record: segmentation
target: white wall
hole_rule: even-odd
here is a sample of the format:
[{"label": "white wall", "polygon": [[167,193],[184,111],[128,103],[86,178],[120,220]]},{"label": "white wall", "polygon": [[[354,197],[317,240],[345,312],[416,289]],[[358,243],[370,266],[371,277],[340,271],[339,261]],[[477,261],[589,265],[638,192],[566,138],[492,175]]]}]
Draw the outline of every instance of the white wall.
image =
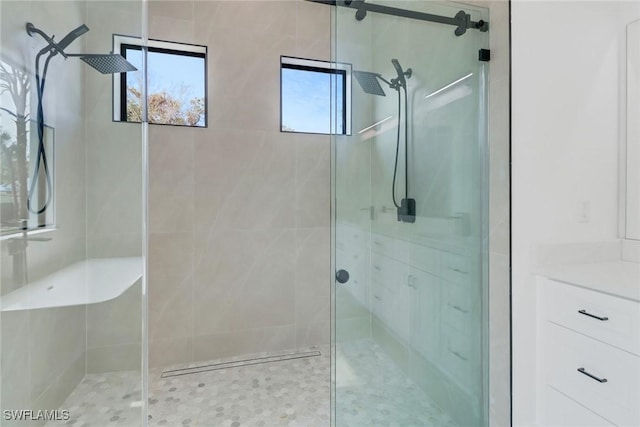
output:
[{"label": "white wall", "polygon": [[[514,426],[530,426],[535,424],[535,322],[536,300],[533,276],[536,248],[543,244],[595,242],[616,239],[618,232],[618,154],[623,105],[621,97],[624,80],[624,57],[626,24],[638,18],[638,5],[631,2],[556,1],[552,2],[513,0],[512,5],[512,128],[513,298],[513,366]],[[587,218],[580,218],[583,208]]]}]

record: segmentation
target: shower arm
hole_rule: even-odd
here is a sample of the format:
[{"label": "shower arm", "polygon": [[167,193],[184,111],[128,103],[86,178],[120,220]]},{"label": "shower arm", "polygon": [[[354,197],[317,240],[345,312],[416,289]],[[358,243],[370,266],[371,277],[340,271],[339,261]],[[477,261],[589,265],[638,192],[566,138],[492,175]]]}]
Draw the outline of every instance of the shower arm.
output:
[{"label": "shower arm", "polygon": [[376,74],[374,75],[385,83],[391,88],[397,90],[398,90],[399,86],[400,86],[398,80],[399,79],[391,79],[390,81],[386,79],[381,75],[380,74]]},{"label": "shower arm", "polygon": [[54,36],[50,37],[43,31],[37,28],[30,22],[26,24],[26,30],[29,36],[33,37],[33,33],[40,35],[49,45],[40,50],[38,57],[51,51],[51,55],[54,56],[59,52],[63,57],[67,58],[68,56],[63,50],[59,48],[58,44],[54,40]]},{"label": "shower arm", "polygon": [[393,87],[393,83],[385,79],[382,75],[378,74],[375,74],[375,76],[384,82],[391,87]]}]

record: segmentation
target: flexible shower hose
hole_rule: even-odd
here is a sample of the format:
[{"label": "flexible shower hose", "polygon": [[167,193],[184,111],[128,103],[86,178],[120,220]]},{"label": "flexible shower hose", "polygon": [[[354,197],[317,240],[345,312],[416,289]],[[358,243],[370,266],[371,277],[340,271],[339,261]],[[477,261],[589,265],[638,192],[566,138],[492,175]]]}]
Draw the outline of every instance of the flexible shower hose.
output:
[{"label": "flexible shower hose", "polygon": [[[54,56],[50,53],[45,61],[42,78],[40,78],[39,71],[39,62],[42,52],[36,56],[36,62],[35,66],[36,72],[36,87],[38,104],[37,109],[37,121],[38,145],[34,170],[27,199],[27,207],[30,212],[36,214],[40,214],[45,212],[50,204],[52,199],[53,187],[46,154],[44,140],[44,123],[43,100],[46,77],[50,60]],[[32,201],[40,175],[41,163],[43,169],[47,187],[47,193],[45,201],[42,207],[32,207]]]},{"label": "flexible shower hose", "polygon": [[[395,208],[400,208],[400,206],[396,200],[396,184],[398,164],[401,127],[401,95],[400,91],[401,87],[398,87],[398,119],[395,158],[392,187],[392,197]],[[405,108],[405,138],[404,142],[405,150],[405,198],[408,198],[409,189],[408,174],[408,118],[408,96],[406,86],[404,88]]]}]

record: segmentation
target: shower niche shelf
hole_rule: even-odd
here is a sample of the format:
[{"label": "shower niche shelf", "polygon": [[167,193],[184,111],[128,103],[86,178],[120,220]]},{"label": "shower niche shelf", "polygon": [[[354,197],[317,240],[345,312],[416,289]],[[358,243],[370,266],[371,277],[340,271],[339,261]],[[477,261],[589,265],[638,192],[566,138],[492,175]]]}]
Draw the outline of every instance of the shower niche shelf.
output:
[{"label": "shower niche shelf", "polygon": [[88,259],[77,262],[9,293],[0,298],[2,311],[15,311],[82,305],[100,303],[117,298],[142,278],[143,262],[141,257],[120,257],[118,258],[104,258]]}]

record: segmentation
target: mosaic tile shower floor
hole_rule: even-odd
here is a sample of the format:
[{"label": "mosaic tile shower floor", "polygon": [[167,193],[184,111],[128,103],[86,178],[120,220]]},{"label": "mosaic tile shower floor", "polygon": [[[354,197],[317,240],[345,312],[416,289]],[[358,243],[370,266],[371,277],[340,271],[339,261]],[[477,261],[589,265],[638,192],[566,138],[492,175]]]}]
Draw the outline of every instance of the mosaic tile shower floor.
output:
[{"label": "mosaic tile shower floor", "polygon": [[[330,423],[330,361],[328,347],[319,348],[322,356],[237,367],[161,379],[161,370],[151,370],[149,378],[149,426],[186,427],[194,426],[209,427],[328,427]],[[338,420],[338,426],[359,427],[381,426],[398,427],[455,427],[451,419],[432,403],[421,390],[406,377],[372,340],[361,340],[339,347]],[[71,419],[67,421],[49,422],[46,427],[72,426],[77,427],[140,426],[140,408],[136,406],[140,398],[139,373],[127,372],[112,373],[87,375],[61,407],[70,410]]]}]

